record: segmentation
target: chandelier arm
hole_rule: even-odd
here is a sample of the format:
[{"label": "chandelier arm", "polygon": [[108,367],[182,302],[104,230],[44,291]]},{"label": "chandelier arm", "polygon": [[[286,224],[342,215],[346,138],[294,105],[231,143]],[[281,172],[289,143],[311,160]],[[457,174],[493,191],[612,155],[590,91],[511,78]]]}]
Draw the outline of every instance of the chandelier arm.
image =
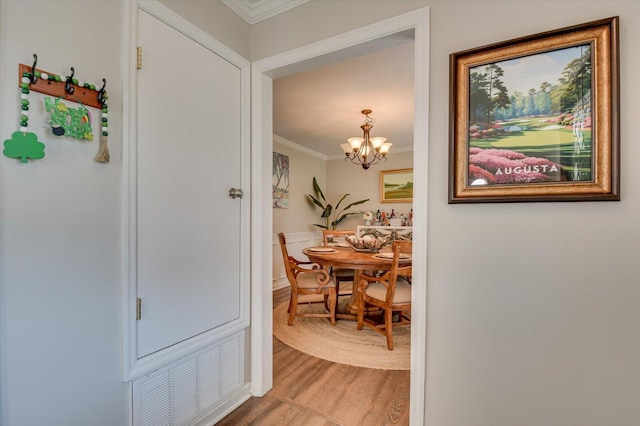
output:
[{"label": "chandelier arm", "polygon": [[348,158],[353,164],[363,165],[365,164],[369,166],[377,164],[382,160],[388,159],[375,150],[374,150],[372,155],[362,156],[359,152],[355,152],[345,157],[345,162]]}]

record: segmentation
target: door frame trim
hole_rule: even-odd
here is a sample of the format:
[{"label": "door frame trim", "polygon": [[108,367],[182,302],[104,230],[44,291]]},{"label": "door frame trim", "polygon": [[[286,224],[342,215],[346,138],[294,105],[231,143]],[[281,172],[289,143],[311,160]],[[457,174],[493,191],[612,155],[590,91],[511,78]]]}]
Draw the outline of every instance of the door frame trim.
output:
[{"label": "door frame trim", "polygon": [[263,396],[273,386],[272,299],[272,290],[270,286],[272,275],[271,243],[272,239],[271,180],[271,171],[273,144],[272,118],[272,75],[278,69],[391,34],[410,29],[415,29],[415,59],[414,172],[415,189],[413,202],[414,214],[414,258],[425,260],[413,266],[412,300],[414,308],[412,312],[411,346],[410,420],[413,425],[424,425],[426,400],[426,385],[427,231],[427,204],[429,93],[429,8],[425,7],[321,41],[260,60],[252,63],[252,207],[251,224],[254,234],[251,253],[252,263],[251,391],[254,396]]},{"label": "door frame trim", "polygon": [[241,200],[240,298],[241,302],[239,318],[221,326],[142,358],[138,360],[136,346],[137,339],[136,314],[137,281],[136,238],[137,231],[136,184],[137,113],[137,78],[136,61],[138,25],[138,11],[143,10],[229,62],[240,70],[241,112],[241,181],[238,186],[247,192],[251,182],[250,161],[250,62],[156,0],[136,0],[131,2],[125,2],[123,7],[125,30],[123,37],[123,51],[128,53],[123,61],[123,122],[122,161],[123,172],[122,185],[122,301],[122,332],[123,382],[133,380],[195,352],[232,334],[245,330],[250,324],[250,271],[248,262],[250,250],[250,201],[247,196]]}]

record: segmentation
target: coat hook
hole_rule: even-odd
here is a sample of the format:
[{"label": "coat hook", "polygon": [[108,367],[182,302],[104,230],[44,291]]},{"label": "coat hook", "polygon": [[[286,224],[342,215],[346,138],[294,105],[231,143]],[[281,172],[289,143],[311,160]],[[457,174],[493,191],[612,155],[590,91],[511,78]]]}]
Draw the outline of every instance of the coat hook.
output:
[{"label": "coat hook", "polygon": [[30,75],[31,84],[32,84],[36,83],[37,79],[35,72],[35,68],[37,63],[37,55],[35,54],[33,54],[34,60],[33,64],[31,68],[31,77]]},{"label": "coat hook", "polygon": [[74,71],[74,67],[71,67],[71,75],[67,77],[65,85],[65,91],[69,94],[73,94],[75,89],[74,88],[72,85],[72,82],[75,70]]},{"label": "coat hook", "polygon": [[103,83],[102,87],[99,89],[97,97],[98,102],[103,105],[105,104],[106,100],[105,93],[106,81],[104,78],[102,79]]}]

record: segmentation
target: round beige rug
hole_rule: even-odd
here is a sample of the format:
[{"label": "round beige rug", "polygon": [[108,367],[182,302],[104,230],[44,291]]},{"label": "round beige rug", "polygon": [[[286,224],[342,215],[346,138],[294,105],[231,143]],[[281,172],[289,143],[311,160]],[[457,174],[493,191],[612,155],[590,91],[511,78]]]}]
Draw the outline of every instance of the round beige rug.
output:
[{"label": "round beige rug", "polygon": [[[397,327],[393,329],[394,345],[394,351],[388,350],[385,337],[366,326],[361,330],[357,330],[355,321],[339,319],[334,327],[327,318],[302,318],[297,316],[291,326],[287,325],[287,313],[288,301],[275,307],[273,314],[273,332],[276,337],[288,346],[312,356],[338,363],[361,367],[390,370],[410,370],[410,326]],[[299,304],[298,311],[316,311],[320,312],[324,309],[323,304]],[[343,306],[345,301],[341,300]]]}]

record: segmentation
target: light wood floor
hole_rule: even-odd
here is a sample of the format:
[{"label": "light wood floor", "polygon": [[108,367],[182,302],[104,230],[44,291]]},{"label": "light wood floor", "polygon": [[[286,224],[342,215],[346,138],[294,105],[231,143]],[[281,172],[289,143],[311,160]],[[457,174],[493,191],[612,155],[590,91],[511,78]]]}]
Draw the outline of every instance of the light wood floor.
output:
[{"label": "light wood floor", "polygon": [[[238,426],[242,425],[273,426],[279,425],[322,426],[337,425],[344,426],[409,425],[409,388],[410,372],[370,369],[334,363],[307,355],[291,348],[274,338],[274,387],[262,398],[252,397],[218,423],[219,426],[229,425]],[[288,300],[288,293],[282,291],[274,292],[274,306],[284,300]]]}]

